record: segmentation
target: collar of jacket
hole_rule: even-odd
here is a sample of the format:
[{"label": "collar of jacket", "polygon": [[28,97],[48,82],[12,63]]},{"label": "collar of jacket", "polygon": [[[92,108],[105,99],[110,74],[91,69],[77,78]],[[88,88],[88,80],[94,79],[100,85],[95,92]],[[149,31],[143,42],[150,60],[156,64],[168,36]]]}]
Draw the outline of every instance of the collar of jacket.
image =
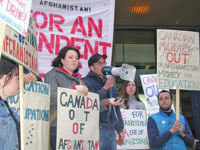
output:
[{"label": "collar of jacket", "polygon": [[66,70],[62,67],[57,67],[57,68],[65,73],[74,77],[82,78],[81,77],[81,75],[77,73],[73,73],[72,75]]},{"label": "collar of jacket", "polygon": [[169,116],[168,115],[160,109],[159,108],[160,113],[165,116],[167,116],[169,117],[170,116],[175,115],[174,111],[171,109],[172,112],[171,113]]}]

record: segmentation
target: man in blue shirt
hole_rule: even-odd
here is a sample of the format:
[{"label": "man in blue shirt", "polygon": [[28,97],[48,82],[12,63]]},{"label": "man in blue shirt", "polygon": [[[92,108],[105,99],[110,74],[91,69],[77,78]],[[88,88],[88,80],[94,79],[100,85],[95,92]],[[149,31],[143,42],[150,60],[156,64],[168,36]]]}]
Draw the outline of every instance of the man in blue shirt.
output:
[{"label": "man in blue shirt", "polygon": [[165,90],[162,90],[158,95],[158,103],[160,107],[160,111],[157,113],[149,117],[147,127],[148,131],[149,143],[152,149],[153,150],[186,150],[188,146],[189,147],[192,147],[194,143],[194,138],[191,131],[187,121],[183,115],[180,115],[180,120],[176,120],[176,115],[174,112],[171,108],[172,102],[172,96],[170,92]]}]

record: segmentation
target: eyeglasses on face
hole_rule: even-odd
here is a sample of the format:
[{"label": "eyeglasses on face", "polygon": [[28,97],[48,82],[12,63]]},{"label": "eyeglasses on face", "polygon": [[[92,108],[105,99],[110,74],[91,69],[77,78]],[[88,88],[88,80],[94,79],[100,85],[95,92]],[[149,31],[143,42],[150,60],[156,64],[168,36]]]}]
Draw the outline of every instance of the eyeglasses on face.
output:
[{"label": "eyeglasses on face", "polygon": [[108,63],[105,61],[101,62],[96,62],[97,65],[101,66],[102,65],[106,65]]}]

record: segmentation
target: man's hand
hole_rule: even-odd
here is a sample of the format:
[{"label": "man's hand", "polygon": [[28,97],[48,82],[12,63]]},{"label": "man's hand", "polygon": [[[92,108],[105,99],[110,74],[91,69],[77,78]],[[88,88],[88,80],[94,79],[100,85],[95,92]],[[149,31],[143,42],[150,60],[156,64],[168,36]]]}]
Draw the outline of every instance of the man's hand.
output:
[{"label": "man's hand", "polygon": [[121,146],[124,144],[124,136],[125,138],[124,132],[120,132],[118,135],[118,137],[117,144]]},{"label": "man's hand", "polygon": [[124,104],[124,100],[120,100],[119,98],[116,102],[116,98],[110,98],[109,100],[110,104],[114,105],[115,106],[123,105]]},{"label": "man's hand", "polygon": [[103,88],[106,90],[107,90],[116,83],[115,82],[114,76],[113,78],[112,76],[108,78]]},{"label": "man's hand", "polygon": [[185,135],[183,129],[183,127],[180,121],[178,120],[176,120],[173,126],[169,131],[173,134],[176,132],[180,132],[178,133],[183,137]]}]

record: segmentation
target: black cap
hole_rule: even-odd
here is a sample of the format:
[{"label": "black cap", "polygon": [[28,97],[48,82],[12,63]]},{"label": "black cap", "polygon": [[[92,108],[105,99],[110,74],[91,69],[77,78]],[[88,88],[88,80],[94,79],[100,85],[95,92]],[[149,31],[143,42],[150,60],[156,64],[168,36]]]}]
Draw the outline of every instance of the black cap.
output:
[{"label": "black cap", "polygon": [[91,56],[88,61],[88,65],[89,67],[95,63],[98,62],[101,57],[105,59],[107,58],[107,55],[104,55],[96,54],[92,56]]},{"label": "black cap", "polygon": [[7,74],[11,72],[14,68],[18,68],[18,64],[17,64],[14,62],[2,56],[0,59],[0,77],[5,74]]}]

